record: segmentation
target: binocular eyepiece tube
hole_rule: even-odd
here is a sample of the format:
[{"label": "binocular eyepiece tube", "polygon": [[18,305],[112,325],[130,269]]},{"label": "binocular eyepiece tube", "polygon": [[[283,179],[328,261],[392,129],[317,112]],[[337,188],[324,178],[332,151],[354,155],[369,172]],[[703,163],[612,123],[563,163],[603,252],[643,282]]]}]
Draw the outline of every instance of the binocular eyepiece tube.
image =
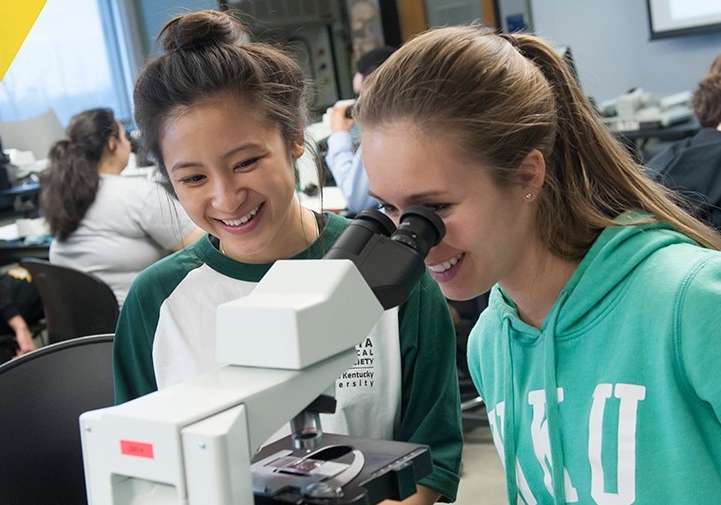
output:
[{"label": "binocular eyepiece tube", "polygon": [[431,248],[440,243],[445,233],[445,225],[439,216],[424,206],[410,206],[403,212],[397,229],[388,216],[375,209],[362,210],[341,235],[326,255],[325,259],[349,259],[353,261],[385,309],[402,304],[425,271],[424,260]]}]

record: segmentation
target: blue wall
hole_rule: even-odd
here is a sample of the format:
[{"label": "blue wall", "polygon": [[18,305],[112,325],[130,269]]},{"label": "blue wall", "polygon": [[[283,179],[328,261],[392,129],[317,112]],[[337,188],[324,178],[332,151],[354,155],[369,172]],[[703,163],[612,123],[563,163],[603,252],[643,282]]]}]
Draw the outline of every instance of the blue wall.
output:
[{"label": "blue wall", "polygon": [[570,45],[584,91],[598,102],[614,98],[633,87],[640,87],[658,97],[695,89],[696,84],[706,72],[714,58],[721,53],[721,33],[706,35],[696,35],[650,41],[646,0],[612,0],[594,1],[562,0],[531,0],[531,6],[535,33],[559,45]]}]

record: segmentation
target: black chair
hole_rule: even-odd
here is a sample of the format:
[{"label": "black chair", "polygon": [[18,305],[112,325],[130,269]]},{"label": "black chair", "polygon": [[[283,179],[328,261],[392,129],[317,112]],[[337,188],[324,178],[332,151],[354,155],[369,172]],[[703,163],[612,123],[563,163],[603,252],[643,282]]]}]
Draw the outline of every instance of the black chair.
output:
[{"label": "black chair", "polygon": [[50,504],[55,505],[82,505],[87,504],[79,423],[79,416],[84,412],[113,405],[112,334],[81,337],[43,347],[0,366],[0,484],[0,505]]},{"label": "black chair", "polygon": [[119,313],[118,302],[111,288],[96,276],[70,268],[52,264],[46,260],[31,258],[24,258],[20,262],[30,273],[39,291],[43,306],[49,344],[81,336],[108,333],[114,333]]}]

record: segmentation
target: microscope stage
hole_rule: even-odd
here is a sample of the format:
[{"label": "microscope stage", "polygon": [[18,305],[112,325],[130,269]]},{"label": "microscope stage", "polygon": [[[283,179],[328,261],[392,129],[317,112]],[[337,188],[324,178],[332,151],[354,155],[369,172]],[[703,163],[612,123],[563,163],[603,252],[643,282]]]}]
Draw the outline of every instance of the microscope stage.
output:
[{"label": "microscope stage", "polygon": [[[323,433],[321,445],[312,451],[301,449],[292,449],[291,437],[286,437],[263,448],[253,459],[252,471],[256,505],[303,503],[323,505],[373,505],[386,499],[401,500],[415,493],[417,481],[432,472],[432,462],[428,446],[402,442],[370,439]],[[354,467],[356,471],[349,482],[339,485],[340,477],[351,472]]]}]

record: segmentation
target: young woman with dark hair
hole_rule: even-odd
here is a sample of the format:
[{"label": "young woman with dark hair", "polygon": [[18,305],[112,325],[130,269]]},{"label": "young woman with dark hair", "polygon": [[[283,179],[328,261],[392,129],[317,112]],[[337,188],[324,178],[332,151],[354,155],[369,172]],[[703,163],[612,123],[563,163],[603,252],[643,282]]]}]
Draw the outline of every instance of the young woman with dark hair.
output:
[{"label": "young woman with dark hair", "polygon": [[[305,151],[306,83],[301,67],[286,53],[271,45],[243,41],[243,27],[226,12],[204,11],[179,16],[168,23],[160,34],[164,51],[141,72],[134,93],[136,121],[147,150],[188,215],[208,234],[195,244],[149,267],[135,280],[121,313],[114,343],[116,402],[123,402],[194,377],[218,367],[215,351],[215,307],[250,293],[277,259],[321,259],[351,221],[330,213],[319,213],[301,205],[295,190],[295,162]],[[454,331],[446,303],[436,284],[426,274],[403,305],[385,312],[368,338],[358,345],[359,362],[336,382],[337,413],[321,417],[324,431],[358,436],[429,444],[433,461],[432,473],[419,482],[418,492],[407,499],[409,503],[429,505],[439,500],[454,501],[458,484],[462,442]]]}]

